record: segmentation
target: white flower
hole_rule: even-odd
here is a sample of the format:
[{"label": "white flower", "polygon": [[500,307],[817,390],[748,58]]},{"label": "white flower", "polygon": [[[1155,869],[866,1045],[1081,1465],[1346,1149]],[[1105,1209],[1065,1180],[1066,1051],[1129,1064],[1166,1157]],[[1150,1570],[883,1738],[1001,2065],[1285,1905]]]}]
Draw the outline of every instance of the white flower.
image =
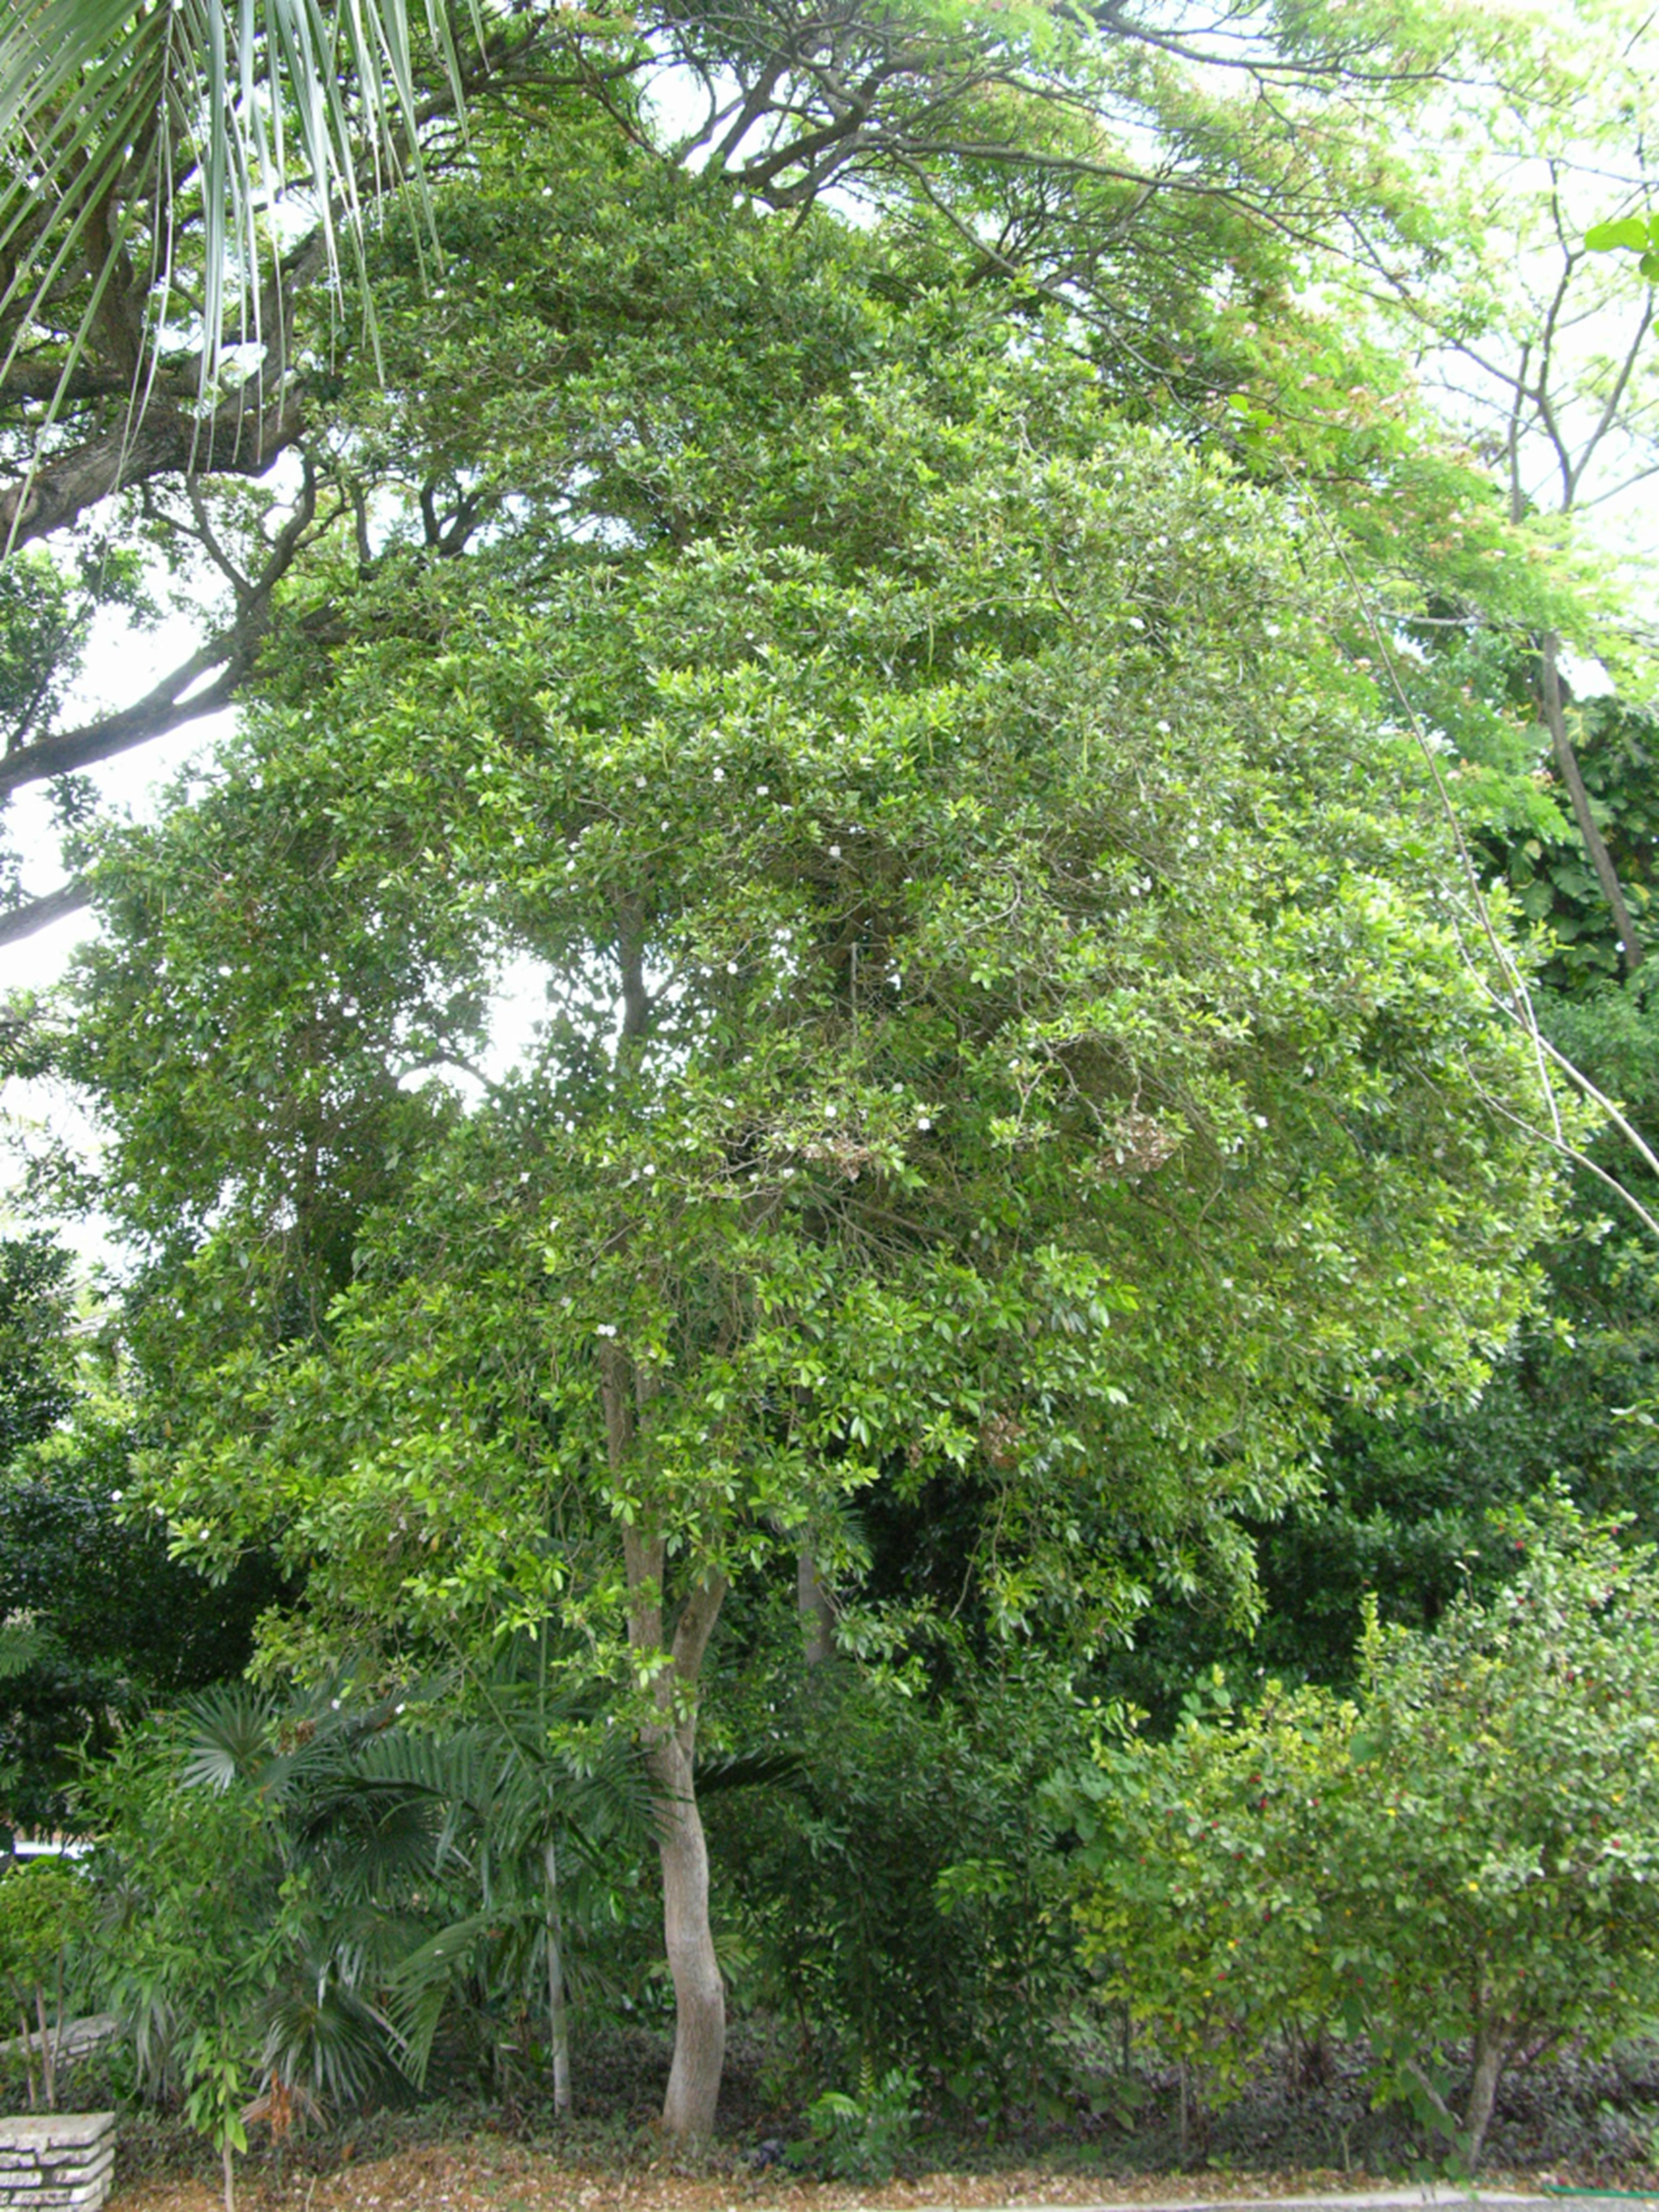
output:
[{"label": "white flower", "polygon": [[764,797],[769,795],[769,786],[762,785],[757,787],[758,796]]},{"label": "white flower", "polygon": [[600,1337],[614,1339],[617,1334],[617,1328],[612,1324],[600,1324],[596,1327],[595,1334]]},{"label": "white flower", "polygon": [[715,783],[722,782],[725,779],[725,772],[722,768],[716,766],[712,769],[712,779]]},{"label": "white flower", "polygon": [[838,844],[831,844],[828,849],[829,856],[833,860],[839,860],[842,856],[842,847]]}]

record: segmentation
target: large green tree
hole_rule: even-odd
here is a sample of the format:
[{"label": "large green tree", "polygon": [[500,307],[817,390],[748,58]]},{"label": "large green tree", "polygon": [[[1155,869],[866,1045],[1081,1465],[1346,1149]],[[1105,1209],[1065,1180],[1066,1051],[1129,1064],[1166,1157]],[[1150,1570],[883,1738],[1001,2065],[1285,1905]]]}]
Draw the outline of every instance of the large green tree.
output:
[{"label": "large green tree", "polygon": [[[726,185],[646,165],[623,142],[516,134],[440,208],[453,244],[445,299],[383,289],[385,380],[365,381],[338,465],[370,471],[381,509],[410,483],[411,530],[332,556],[327,627],[297,620],[258,713],[194,805],[106,848],[97,874],[113,934],[82,963],[69,1066],[102,1094],[112,1127],[109,1191],[156,1254],[135,1335],[173,1427],[144,1474],[184,1548],[222,1561],[257,1534],[307,1579],[305,1609],[271,1631],[267,1663],[316,1664],[344,1640],[379,1639],[386,1663],[529,1626],[626,1698],[655,1785],[678,2036],[664,2120],[678,2136],[712,2126],[725,2032],[693,1771],[703,1661],[733,1582],[783,1572],[799,1585],[809,1642],[857,1637],[860,1495],[942,1486],[970,1504],[966,1571],[996,1630],[1121,1633],[1155,1586],[1249,1571],[1235,1517],[1302,1491],[1330,1399],[1469,1389],[1528,1298],[1527,1255],[1553,1204],[1535,1055],[1498,1012],[1416,757],[1338,647],[1346,585],[1292,505],[1120,416],[1069,328],[817,216],[784,234],[732,204]],[[539,1054],[462,1114],[419,1071],[466,1053],[479,976],[507,950],[540,964],[552,1010]],[[434,477],[492,513],[464,562],[428,558]]]}]

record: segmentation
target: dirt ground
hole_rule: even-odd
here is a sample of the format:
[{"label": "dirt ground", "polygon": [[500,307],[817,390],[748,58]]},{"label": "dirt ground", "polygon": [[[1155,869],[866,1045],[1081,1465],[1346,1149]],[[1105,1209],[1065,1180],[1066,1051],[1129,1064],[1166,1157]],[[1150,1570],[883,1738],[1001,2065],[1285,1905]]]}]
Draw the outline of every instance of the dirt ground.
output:
[{"label": "dirt ground", "polygon": [[[932,2172],[879,2186],[808,2181],[774,2169],[698,2177],[647,2160],[629,2168],[589,2166],[513,2142],[482,2135],[469,2141],[429,2145],[362,2162],[349,2160],[332,2173],[249,2174],[238,2184],[238,2212],[921,2212],[921,2208],[1063,2205],[1167,2202],[1172,2198],[1257,2200],[1287,2195],[1331,2195],[1377,2189],[1377,2176],[1315,2170],[1240,2173],[1192,2172],[1135,2177],[1013,2167],[985,2173]],[[201,2179],[145,2180],[118,2189],[108,2212],[222,2212],[219,2193]],[[1484,2188],[1532,2188],[1555,2177],[1482,2174]]]}]

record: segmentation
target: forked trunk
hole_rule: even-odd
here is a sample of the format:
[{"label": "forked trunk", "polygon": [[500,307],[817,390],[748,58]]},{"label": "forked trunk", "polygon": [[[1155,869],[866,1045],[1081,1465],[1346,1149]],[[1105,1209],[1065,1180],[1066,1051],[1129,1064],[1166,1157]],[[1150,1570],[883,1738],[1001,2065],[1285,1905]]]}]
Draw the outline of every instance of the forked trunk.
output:
[{"label": "forked trunk", "polygon": [[666,1954],[675,1996],[676,2026],[673,2057],[661,2124],[665,2136],[679,2142],[706,2141],[712,2136],[723,2064],[726,2028],[724,1989],[714,1951],[709,1913],[708,1863],[689,1748],[678,1732],[652,1748],[647,1760],[658,1797]]}]

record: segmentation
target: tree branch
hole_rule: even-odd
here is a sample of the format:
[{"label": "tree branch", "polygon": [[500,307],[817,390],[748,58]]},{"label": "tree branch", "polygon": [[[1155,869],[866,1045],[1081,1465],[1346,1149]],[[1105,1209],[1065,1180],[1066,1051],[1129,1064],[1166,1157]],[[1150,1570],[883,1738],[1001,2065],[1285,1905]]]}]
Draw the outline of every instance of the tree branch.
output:
[{"label": "tree branch", "polygon": [[[258,641],[257,633],[224,647],[203,647],[137,703],[77,728],[44,738],[0,760],[0,800],[21,787],[94,765],[232,703],[236,687],[251,668]],[[222,663],[221,674],[203,690],[190,691],[202,675]]]},{"label": "tree branch", "polygon": [[[138,702],[74,730],[55,732],[0,758],[0,803],[15,789],[94,765],[233,703],[236,690],[252,671],[270,621],[272,593],[296,556],[316,514],[316,477],[307,456],[300,494],[292,512],[270,543],[266,561],[256,579],[243,579],[224,556],[220,562],[236,590],[239,605],[235,621],[228,632],[200,647]],[[205,689],[193,690],[202,677],[216,668],[220,672]],[[201,513],[191,481],[192,502]]]},{"label": "tree branch", "polygon": [[85,909],[92,901],[90,889],[79,879],[72,879],[52,892],[28,901],[20,906],[0,913],[0,946],[27,939],[68,915]]},{"label": "tree branch", "polygon": [[1633,975],[1644,958],[1644,948],[1629,911],[1613,861],[1591,810],[1589,796],[1566,726],[1557,661],[1559,641],[1552,632],[1542,641],[1541,704],[1556,763],[1567,786],[1577,827],[1618,931],[1625,975]]},{"label": "tree branch", "polygon": [[204,420],[179,407],[146,416],[38,463],[23,478],[0,490],[0,543],[9,547],[28,542],[75,520],[85,509],[117,490],[168,473],[210,469],[214,473],[261,476],[300,435],[302,426],[301,395],[292,388],[261,412],[237,394]]}]

